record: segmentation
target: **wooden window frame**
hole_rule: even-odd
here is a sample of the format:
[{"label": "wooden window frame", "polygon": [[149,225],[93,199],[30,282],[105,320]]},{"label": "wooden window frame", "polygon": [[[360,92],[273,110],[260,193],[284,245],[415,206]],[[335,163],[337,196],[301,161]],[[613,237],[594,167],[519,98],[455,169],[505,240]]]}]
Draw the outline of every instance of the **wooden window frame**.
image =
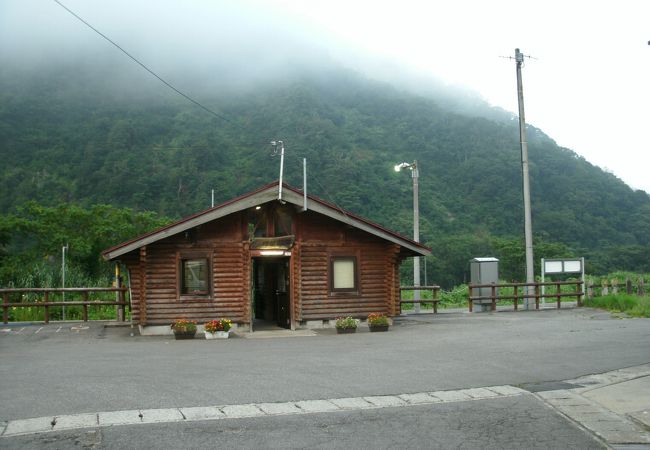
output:
[{"label": "wooden window frame", "polygon": [[[358,252],[344,252],[340,253],[329,254],[329,273],[328,280],[329,294],[330,296],[351,295],[357,296],[361,294],[360,283],[360,277],[359,275],[360,271],[359,264],[360,258]],[[334,265],[335,261],[341,261],[350,260],[353,262],[354,278],[354,287],[350,288],[334,288]]]},{"label": "wooden window frame", "polygon": [[[213,287],[212,254],[209,252],[197,252],[187,253],[183,252],[178,254],[177,255],[177,288],[178,298],[182,300],[195,299],[208,299],[212,297]],[[184,277],[184,262],[193,260],[204,260],[207,265],[207,290],[184,293],[183,291]]]}]

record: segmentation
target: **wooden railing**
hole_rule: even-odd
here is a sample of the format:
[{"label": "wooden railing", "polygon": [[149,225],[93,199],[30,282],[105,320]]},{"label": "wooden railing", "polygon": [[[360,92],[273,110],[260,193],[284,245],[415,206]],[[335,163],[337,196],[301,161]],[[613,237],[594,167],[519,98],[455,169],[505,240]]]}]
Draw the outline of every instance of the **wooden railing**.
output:
[{"label": "wooden railing", "polygon": [[[126,294],[127,290],[126,286],[117,288],[12,288],[0,289],[0,295],[2,295],[3,322],[6,324],[9,320],[9,308],[24,308],[29,307],[44,308],[44,322],[49,324],[51,307],[67,307],[82,306],[82,321],[88,321],[88,306],[117,306],[117,321],[125,321]],[[118,294],[118,299],[115,301],[103,301],[89,300],[89,293],[95,292],[114,292]],[[21,299],[23,295],[28,293],[42,294],[42,298],[35,301],[22,302],[22,301],[15,302],[10,301],[12,295],[19,294]],[[50,301],[51,294],[59,294],[63,297],[63,293],[80,294],[82,299],[81,301],[74,300],[68,301]]]},{"label": "wooden railing", "polygon": [[[438,293],[441,287],[433,284],[432,286],[404,286],[400,287],[399,312],[400,315],[402,311],[401,306],[403,304],[432,304],[433,306],[434,313],[437,313],[437,305],[440,300],[438,298]],[[433,294],[431,299],[406,299],[402,298],[402,291],[429,291]]]},{"label": "wooden railing", "polygon": [[[513,300],[515,310],[518,310],[518,302],[520,299],[535,298],[536,309],[539,309],[540,299],[552,298],[556,300],[558,310],[561,306],[561,301],[563,297],[575,297],[577,300],[577,305],[581,307],[583,293],[582,288],[583,281],[560,281],[558,282],[513,283],[487,284],[468,284],[468,297],[469,311],[472,312],[474,301],[487,300],[491,300],[491,309],[496,311],[496,302],[500,300]],[[491,293],[487,296],[472,296],[473,290],[479,288],[491,288]],[[555,292],[542,294],[541,289],[542,286],[555,286]],[[498,292],[500,288],[513,288],[513,293],[509,295],[502,295]],[[562,292],[561,287],[567,285],[571,285],[575,286],[575,292]],[[529,287],[533,288],[531,293],[526,292]]]}]

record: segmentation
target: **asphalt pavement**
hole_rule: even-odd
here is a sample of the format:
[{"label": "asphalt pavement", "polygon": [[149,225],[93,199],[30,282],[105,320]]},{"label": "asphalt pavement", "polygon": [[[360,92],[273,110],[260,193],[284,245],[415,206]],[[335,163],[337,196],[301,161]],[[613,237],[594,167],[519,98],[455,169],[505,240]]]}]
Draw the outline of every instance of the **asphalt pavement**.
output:
[{"label": "asphalt pavement", "polygon": [[311,333],[284,333],[262,339],[242,339],[236,336],[226,341],[174,341],[172,337],[131,336],[131,328],[105,328],[103,323],[34,325],[22,324],[0,327],[0,378],[0,448],[119,448],[212,447],[211,443],[246,448],[624,448],[650,448],[647,417],[650,413],[650,319],[618,319],[605,312],[583,308],[534,312],[462,313],[410,316],[399,319],[388,333],[370,333],[362,329],[355,335],[337,335],[330,329]]}]

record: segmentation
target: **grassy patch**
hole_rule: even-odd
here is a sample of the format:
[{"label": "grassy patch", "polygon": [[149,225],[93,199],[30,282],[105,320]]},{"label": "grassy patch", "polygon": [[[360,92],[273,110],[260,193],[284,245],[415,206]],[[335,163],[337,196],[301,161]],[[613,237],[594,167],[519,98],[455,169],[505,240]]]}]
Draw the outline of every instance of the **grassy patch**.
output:
[{"label": "grassy patch", "polygon": [[612,295],[593,298],[586,301],[585,306],[605,309],[612,312],[623,312],[632,317],[650,317],[650,296],[645,296],[641,297],[633,295],[622,294]]}]

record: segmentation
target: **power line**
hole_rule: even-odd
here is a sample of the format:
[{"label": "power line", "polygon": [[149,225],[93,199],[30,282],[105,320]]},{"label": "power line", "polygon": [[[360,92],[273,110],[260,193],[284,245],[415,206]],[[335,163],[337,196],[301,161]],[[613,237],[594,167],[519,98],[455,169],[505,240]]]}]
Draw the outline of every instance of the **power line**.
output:
[{"label": "power line", "polygon": [[239,127],[240,126],[197,101],[175,87],[133,56],[118,44],[97,29],[73,11],[64,5],[58,0],[52,0],[92,30],[114,46],[131,59],[169,88],[189,101],[210,114],[226,122]]}]

